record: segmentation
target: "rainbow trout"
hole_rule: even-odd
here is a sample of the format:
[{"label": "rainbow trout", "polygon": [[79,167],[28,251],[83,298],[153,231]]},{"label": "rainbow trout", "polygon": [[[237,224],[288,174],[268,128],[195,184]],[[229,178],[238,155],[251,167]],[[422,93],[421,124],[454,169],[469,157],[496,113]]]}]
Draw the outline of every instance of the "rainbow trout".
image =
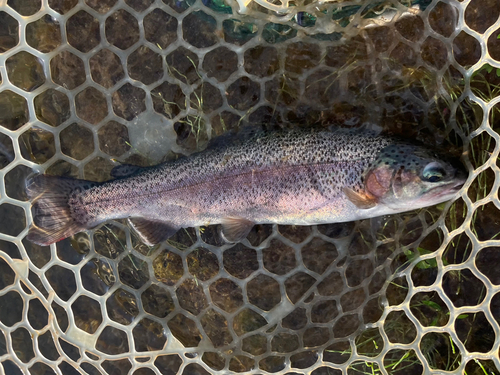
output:
[{"label": "rainbow trout", "polygon": [[308,225],[349,221],[408,211],[440,203],[452,199],[467,179],[462,165],[437,155],[432,149],[396,138],[365,131],[340,130],[328,131],[307,129],[284,132],[253,132],[236,142],[211,147],[192,156],[146,168],[128,165],[117,166],[111,174],[116,179],[102,183],[39,174],[27,182],[27,191],[33,202],[33,222],[27,238],[40,245],[48,245],[109,220],[126,218],[144,242],[151,245],[165,240],[180,228],[222,224],[222,234],[229,242],[243,240],[255,223],[276,223],[290,225]]}]

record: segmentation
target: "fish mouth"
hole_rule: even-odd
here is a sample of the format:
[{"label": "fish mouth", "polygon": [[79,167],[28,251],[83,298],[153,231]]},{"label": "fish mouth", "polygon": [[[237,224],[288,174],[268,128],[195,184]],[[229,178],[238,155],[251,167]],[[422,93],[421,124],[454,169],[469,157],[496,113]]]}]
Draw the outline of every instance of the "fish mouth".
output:
[{"label": "fish mouth", "polygon": [[455,184],[451,186],[451,190],[455,192],[457,192],[461,190],[464,185],[466,181],[465,179],[462,181],[456,182]]},{"label": "fish mouth", "polygon": [[437,199],[446,198],[442,200],[447,200],[453,197],[461,190],[467,180],[465,178],[457,181],[454,181],[434,188],[428,191],[426,195],[431,195],[433,200]]}]

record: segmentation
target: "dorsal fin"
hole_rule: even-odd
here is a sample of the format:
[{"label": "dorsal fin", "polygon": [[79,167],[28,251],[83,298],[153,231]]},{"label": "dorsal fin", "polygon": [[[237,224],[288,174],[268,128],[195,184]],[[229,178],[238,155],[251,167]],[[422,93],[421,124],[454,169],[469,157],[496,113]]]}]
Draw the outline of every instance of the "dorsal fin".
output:
[{"label": "dorsal fin", "polygon": [[207,149],[212,149],[222,147],[226,147],[230,145],[238,144],[257,137],[261,137],[272,132],[269,130],[265,130],[263,127],[247,125],[243,126],[237,130],[232,130],[225,133],[210,140],[207,146]]},{"label": "dorsal fin", "polygon": [[340,132],[354,135],[359,134],[368,134],[372,136],[377,136],[383,133],[383,128],[376,124],[368,122],[365,122],[358,126],[349,128],[341,127],[337,125],[332,125],[327,128],[331,132]]},{"label": "dorsal fin", "polygon": [[128,220],[131,227],[135,230],[142,242],[150,246],[155,245],[167,239],[176,233],[180,228],[171,223],[159,221],[151,220],[143,218],[129,218]]},{"label": "dorsal fin", "polygon": [[145,168],[139,166],[128,164],[122,164],[117,166],[116,166],[112,169],[110,173],[112,177],[117,178],[121,178],[128,177],[137,173],[143,169]]},{"label": "dorsal fin", "polygon": [[254,225],[254,222],[240,217],[228,217],[223,219],[222,224],[222,233],[226,240],[230,242],[236,242],[240,241],[246,237]]}]

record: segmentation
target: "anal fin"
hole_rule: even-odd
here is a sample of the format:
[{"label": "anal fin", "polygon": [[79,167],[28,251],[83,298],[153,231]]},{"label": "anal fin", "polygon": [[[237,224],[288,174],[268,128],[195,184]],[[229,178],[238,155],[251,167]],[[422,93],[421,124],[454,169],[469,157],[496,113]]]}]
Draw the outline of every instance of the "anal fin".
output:
[{"label": "anal fin", "polygon": [[135,230],[142,242],[150,246],[155,245],[167,239],[176,233],[181,227],[176,226],[171,223],[159,221],[151,220],[143,218],[128,218],[131,227]]},{"label": "anal fin", "polygon": [[368,209],[376,206],[377,202],[375,197],[362,192],[359,193],[350,188],[344,187],[343,191],[347,198],[357,207],[361,209]]},{"label": "anal fin", "polygon": [[222,231],[223,235],[228,241],[232,242],[236,242],[240,241],[246,237],[254,225],[254,222],[240,217],[228,217],[222,220]]}]

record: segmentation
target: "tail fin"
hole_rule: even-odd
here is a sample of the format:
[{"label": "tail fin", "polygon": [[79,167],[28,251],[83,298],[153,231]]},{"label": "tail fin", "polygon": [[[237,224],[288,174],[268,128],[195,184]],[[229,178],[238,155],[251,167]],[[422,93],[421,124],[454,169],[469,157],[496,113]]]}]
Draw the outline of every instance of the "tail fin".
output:
[{"label": "tail fin", "polygon": [[35,243],[43,246],[52,244],[83,230],[88,229],[82,224],[75,221],[71,214],[69,203],[70,194],[75,190],[83,191],[98,184],[88,181],[69,178],[46,175],[37,175],[27,181],[26,187],[29,198],[34,201],[32,206],[33,220],[33,224],[28,233],[27,239]]}]

